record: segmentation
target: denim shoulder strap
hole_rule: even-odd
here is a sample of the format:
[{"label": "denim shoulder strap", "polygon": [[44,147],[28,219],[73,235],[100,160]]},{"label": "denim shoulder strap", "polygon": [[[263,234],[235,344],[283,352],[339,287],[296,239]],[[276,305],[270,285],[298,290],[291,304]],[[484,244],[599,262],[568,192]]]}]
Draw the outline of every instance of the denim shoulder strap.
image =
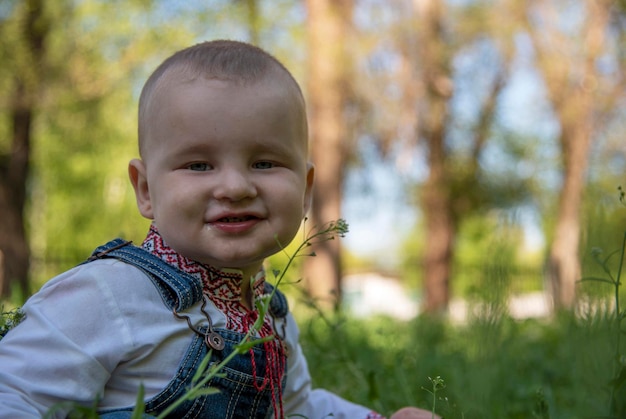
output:
[{"label": "denim shoulder strap", "polygon": [[182,311],[202,300],[202,284],[201,280],[166,263],[154,255],[139,247],[135,246],[129,241],[117,238],[95,249],[91,256],[85,263],[98,259],[109,258],[114,258],[133,265],[147,273],[159,291],[166,305],[171,309]]},{"label": "denim shoulder strap", "polygon": [[284,294],[277,288],[273,285],[268,282],[264,282],[264,290],[265,294],[271,294],[275,290],[274,294],[270,302],[269,310],[271,315],[276,318],[283,318],[288,315],[289,309],[288,300]]}]

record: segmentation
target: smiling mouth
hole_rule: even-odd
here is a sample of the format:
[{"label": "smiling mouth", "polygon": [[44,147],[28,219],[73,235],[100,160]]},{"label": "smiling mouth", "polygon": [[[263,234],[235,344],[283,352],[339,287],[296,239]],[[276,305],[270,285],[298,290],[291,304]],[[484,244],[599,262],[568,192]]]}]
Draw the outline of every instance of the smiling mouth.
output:
[{"label": "smiling mouth", "polygon": [[240,217],[224,217],[217,220],[218,222],[227,223],[236,223],[248,221],[256,219],[258,217],[250,216],[244,216]]}]

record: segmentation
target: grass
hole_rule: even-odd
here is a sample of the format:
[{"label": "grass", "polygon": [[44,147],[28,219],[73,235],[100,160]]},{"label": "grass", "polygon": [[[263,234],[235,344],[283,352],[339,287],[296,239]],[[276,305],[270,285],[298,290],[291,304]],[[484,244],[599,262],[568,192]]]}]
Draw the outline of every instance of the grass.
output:
[{"label": "grass", "polygon": [[[339,314],[322,317],[297,305],[295,309],[300,320],[301,339],[315,387],[325,388],[353,401],[370,407],[388,416],[400,407],[411,405],[434,410],[447,419],[524,418],[559,419],[623,417],[626,407],[626,389],[622,386],[612,386],[611,382],[615,375],[615,320],[611,310],[599,311],[585,315],[563,314],[548,320],[515,320],[507,316],[474,318],[466,325],[454,325],[441,318],[422,317],[406,322],[384,317],[358,319]],[[614,414],[607,413],[613,391]],[[91,417],[85,414],[75,417]]]},{"label": "grass", "polygon": [[[431,410],[433,406],[433,376],[442,379],[446,386],[437,389],[436,412],[447,419],[456,418],[606,418],[611,392],[610,380],[613,376],[614,360],[614,333],[610,316],[599,314],[586,318],[564,314],[548,321],[529,320],[518,321],[505,317],[487,321],[476,319],[464,326],[453,326],[441,319],[421,318],[406,323],[384,318],[362,320],[339,317],[333,318],[331,327],[313,316],[303,323],[301,340],[309,363],[315,386],[327,388],[361,404],[371,406],[388,415],[402,406],[414,405]],[[614,399],[626,405],[626,394],[623,389]]]},{"label": "grass", "polygon": [[[626,418],[626,350],[623,336],[626,311],[621,309],[621,296],[624,292],[621,280],[626,251],[626,232],[620,249],[607,255],[595,248],[592,254],[600,273],[581,278],[578,291],[582,303],[576,310],[560,312],[547,319],[516,320],[508,316],[505,303],[507,271],[490,267],[483,272],[482,292],[476,302],[480,304],[467,325],[454,325],[444,318],[421,316],[408,323],[381,317],[362,320],[335,313],[334,317],[321,316],[314,310],[308,312],[308,318],[301,322],[301,342],[308,360],[315,387],[326,388],[360,404],[371,406],[387,416],[403,406],[411,405],[429,409],[447,419],[502,419],[525,419]],[[620,188],[622,203],[625,196]]]}]

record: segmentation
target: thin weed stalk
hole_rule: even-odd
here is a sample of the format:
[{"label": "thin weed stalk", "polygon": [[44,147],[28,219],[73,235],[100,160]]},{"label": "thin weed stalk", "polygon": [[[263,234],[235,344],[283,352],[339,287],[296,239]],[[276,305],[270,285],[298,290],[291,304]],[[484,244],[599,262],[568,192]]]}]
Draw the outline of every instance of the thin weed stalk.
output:
[{"label": "thin weed stalk", "polygon": [[[615,336],[614,355],[614,373],[612,378],[609,382],[610,390],[608,413],[608,417],[612,418],[617,417],[617,392],[621,386],[626,383],[626,361],[621,353],[621,336],[623,332],[622,325],[624,318],[626,318],[626,311],[622,313],[620,302],[621,275],[623,268],[626,251],[626,231],[622,240],[621,249],[608,255],[605,259],[599,258],[602,253],[601,249],[593,249],[593,255],[595,260],[602,268],[607,277],[594,277],[596,276],[582,278],[580,282],[587,281],[593,281],[608,284],[613,287],[614,311]],[[620,256],[617,272],[614,276],[609,266],[610,259],[618,252]]]},{"label": "thin weed stalk", "polygon": [[[315,253],[301,254],[305,249],[320,241],[333,240],[335,236],[344,237],[348,230],[348,224],[342,219],[328,223],[317,229],[306,233],[302,242],[292,254],[288,255],[288,261],[282,270],[273,270],[275,281],[275,286],[270,294],[264,295],[254,302],[259,314],[254,324],[230,354],[219,363],[209,367],[212,354],[211,350],[202,361],[192,380],[192,387],[183,395],[158,415],[156,419],[163,419],[184,402],[206,395],[214,394],[220,390],[205,385],[213,378],[219,376],[224,367],[237,355],[245,354],[255,345],[272,340],[275,336],[268,336],[264,338],[252,340],[263,325],[265,317],[269,310],[270,303],[279,286],[296,257],[303,256],[315,256]],[[139,398],[135,408],[134,414],[143,413],[143,401]],[[286,252],[285,247],[276,239],[281,249]]]},{"label": "thin weed stalk", "polygon": [[431,383],[431,389],[421,387],[426,391],[431,394],[432,398],[432,405],[431,414],[432,419],[436,419],[436,413],[437,393],[445,388],[445,383],[443,379],[439,376],[434,378],[428,377],[428,378]]},{"label": "thin weed stalk", "polygon": [[[335,235],[343,238],[348,231],[348,225],[344,219],[328,222],[328,223],[304,233],[303,241],[292,254],[288,254],[283,245],[276,239],[283,252],[287,253],[288,261],[282,270],[274,269],[275,285],[271,293],[263,295],[255,300],[255,307],[259,314],[255,322],[229,355],[217,364],[211,365],[212,351],[208,352],[201,362],[191,381],[191,386],[184,394],[156,416],[157,419],[163,419],[185,402],[202,396],[218,393],[218,389],[207,385],[213,378],[222,376],[221,370],[236,356],[247,352],[254,346],[272,340],[274,336],[268,336],[263,338],[253,339],[264,324],[264,320],[269,310],[270,303],[279,286],[296,257],[303,256],[315,256],[314,252],[302,253],[305,249],[319,242],[335,239]],[[70,402],[61,402],[51,407],[43,417],[52,417],[58,411],[62,409],[70,409],[68,417],[74,419],[91,419],[97,417],[97,399],[92,406],[83,406]],[[20,321],[23,315],[18,309],[6,313],[0,306],[0,338]],[[144,388],[140,385],[131,419],[141,419],[144,415],[145,410],[144,395]]]}]

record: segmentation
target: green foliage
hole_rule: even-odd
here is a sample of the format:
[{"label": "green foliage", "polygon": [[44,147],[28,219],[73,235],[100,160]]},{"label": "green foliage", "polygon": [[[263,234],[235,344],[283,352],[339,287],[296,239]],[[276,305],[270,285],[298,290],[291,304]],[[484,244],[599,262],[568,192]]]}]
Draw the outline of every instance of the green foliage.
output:
[{"label": "green foliage", "polygon": [[528,320],[519,322],[505,317],[494,319],[475,319],[465,326],[454,326],[437,318],[422,318],[406,323],[384,318],[361,320],[343,317],[333,318],[329,325],[315,316],[303,321],[301,341],[311,369],[314,386],[328,389],[361,404],[372,406],[387,415],[405,405],[414,405],[427,409],[433,408],[432,394],[422,389],[433,387],[428,377],[444,377],[446,387],[437,390],[436,411],[448,419],[549,417],[555,419],[596,417],[605,413],[609,397],[607,377],[611,377],[612,351],[612,335],[607,319],[582,320],[569,314],[549,321]]},{"label": "green foliage", "polygon": [[[618,272],[620,261],[617,254],[622,245],[622,237],[615,232],[626,231],[626,220],[623,207],[616,206],[614,195],[611,202],[607,202],[598,195],[592,195],[591,199],[593,203],[589,203],[586,213],[585,232],[584,242],[590,244],[584,247],[581,253],[582,277],[606,277],[607,271]],[[614,297],[612,287],[602,286],[585,280],[579,287],[580,294],[586,299],[603,300]],[[621,286],[622,296],[626,290]],[[610,250],[607,254],[603,249]]]},{"label": "green foliage", "polygon": [[[513,284],[513,277],[514,267],[519,266],[517,255],[523,241],[523,236],[520,227],[507,220],[495,211],[490,217],[472,217],[462,224],[457,247],[458,255],[455,261],[454,275],[455,291],[458,295],[469,296],[480,301],[505,302]],[[529,281],[533,279],[521,278],[516,285],[521,288],[520,281]]]},{"label": "green foliage", "polygon": [[0,339],[2,339],[7,333],[10,330],[21,322],[25,315],[19,308],[16,308],[5,312],[4,306],[0,306]]},{"label": "green foliage", "polygon": [[[524,231],[514,212],[506,210],[493,210],[488,212],[467,217],[461,224],[457,235],[451,282],[452,294],[457,297],[468,298],[474,301],[505,302],[510,293],[517,293],[539,291],[543,288],[542,253],[524,248]],[[410,236],[404,244],[404,258],[401,275],[409,287],[421,283],[420,256],[423,252],[425,242],[422,236],[417,233]]]},{"label": "green foliage", "polygon": [[[536,418],[541,419],[600,418],[623,418],[626,414],[626,350],[623,337],[626,312],[621,305],[621,278],[626,251],[626,232],[618,249],[606,255],[598,249],[591,254],[600,273],[583,279],[580,285],[601,287],[607,284],[613,298],[607,302],[605,291],[596,299],[587,299],[588,291],[582,293],[580,309],[576,312],[560,312],[555,318],[518,321],[508,317],[505,310],[500,310],[501,290],[488,291],[481,297],[486,309],[475,312],[468,324],[454,326],[439,317],[421,317],[407,323],[381,318],[362,320],[339,315],[333,318],[312,315],[303,324],[301,341],[310,364],[315,385],[333,390],[361,404],[374,406],[386,414],[408,404],[432,409],[446,418]],[[495,279],[508,273],[496,270],[483,288],[507,288]],[[349,373],[340,375],[336,372],[341,369]],[[429,376],[430,386],[424,381]]]},{"label": "green foliage", "polygon": [[[136,134],[136,85],[144,79],[153,58],[164,49],[175,49],[181,43],[191,42],[193,38],[176,20],[181,16],[172,16],[172,25],[165,29],[155,27],[150,2],[129,0],[122,8],[108,2],[54,2],[49,11],[55,28],[50,39],[48,65],[53,76],[48,80],[37,117],[33,148],[30,194],[29,227],[33,259],[32,272],[36,288],[46,279],[84,260],[93,247],[117,235],[136,240],[142,239],[149,223],[140,217],[136,209],[134,195],[126,174],[128,161],[137,155]],[[138,22],[143,22],[139,31]]]},{"label": "green foliage", "polygon": [[[626,404],[625,400],[626,392],[626,353],[622,352],[622,335],[626,333],[623,327],[623,322],[626,317],[626,310],[622,310],[620,297],[621,281],[621,275],[623,271],[623,266],[626,253],[626,231],[623,237],[621,249],[606,256],[605,257],[600,249],[595,249],[593,256],[598,265],[602,268],[604,276],[595,276],[585,277],[580,281],[604,284],[608,284],[613,292],[613,314],[607,313],[609,319],[614,330],[614,372],[613,377],[608,384],[610,388],[609,417],[624,417],[626,414]],[[617,269],[612,269],[609,263],[615,256],[619,256]],[[620,187],[620,200],[623,202],[624,195]]]}]

